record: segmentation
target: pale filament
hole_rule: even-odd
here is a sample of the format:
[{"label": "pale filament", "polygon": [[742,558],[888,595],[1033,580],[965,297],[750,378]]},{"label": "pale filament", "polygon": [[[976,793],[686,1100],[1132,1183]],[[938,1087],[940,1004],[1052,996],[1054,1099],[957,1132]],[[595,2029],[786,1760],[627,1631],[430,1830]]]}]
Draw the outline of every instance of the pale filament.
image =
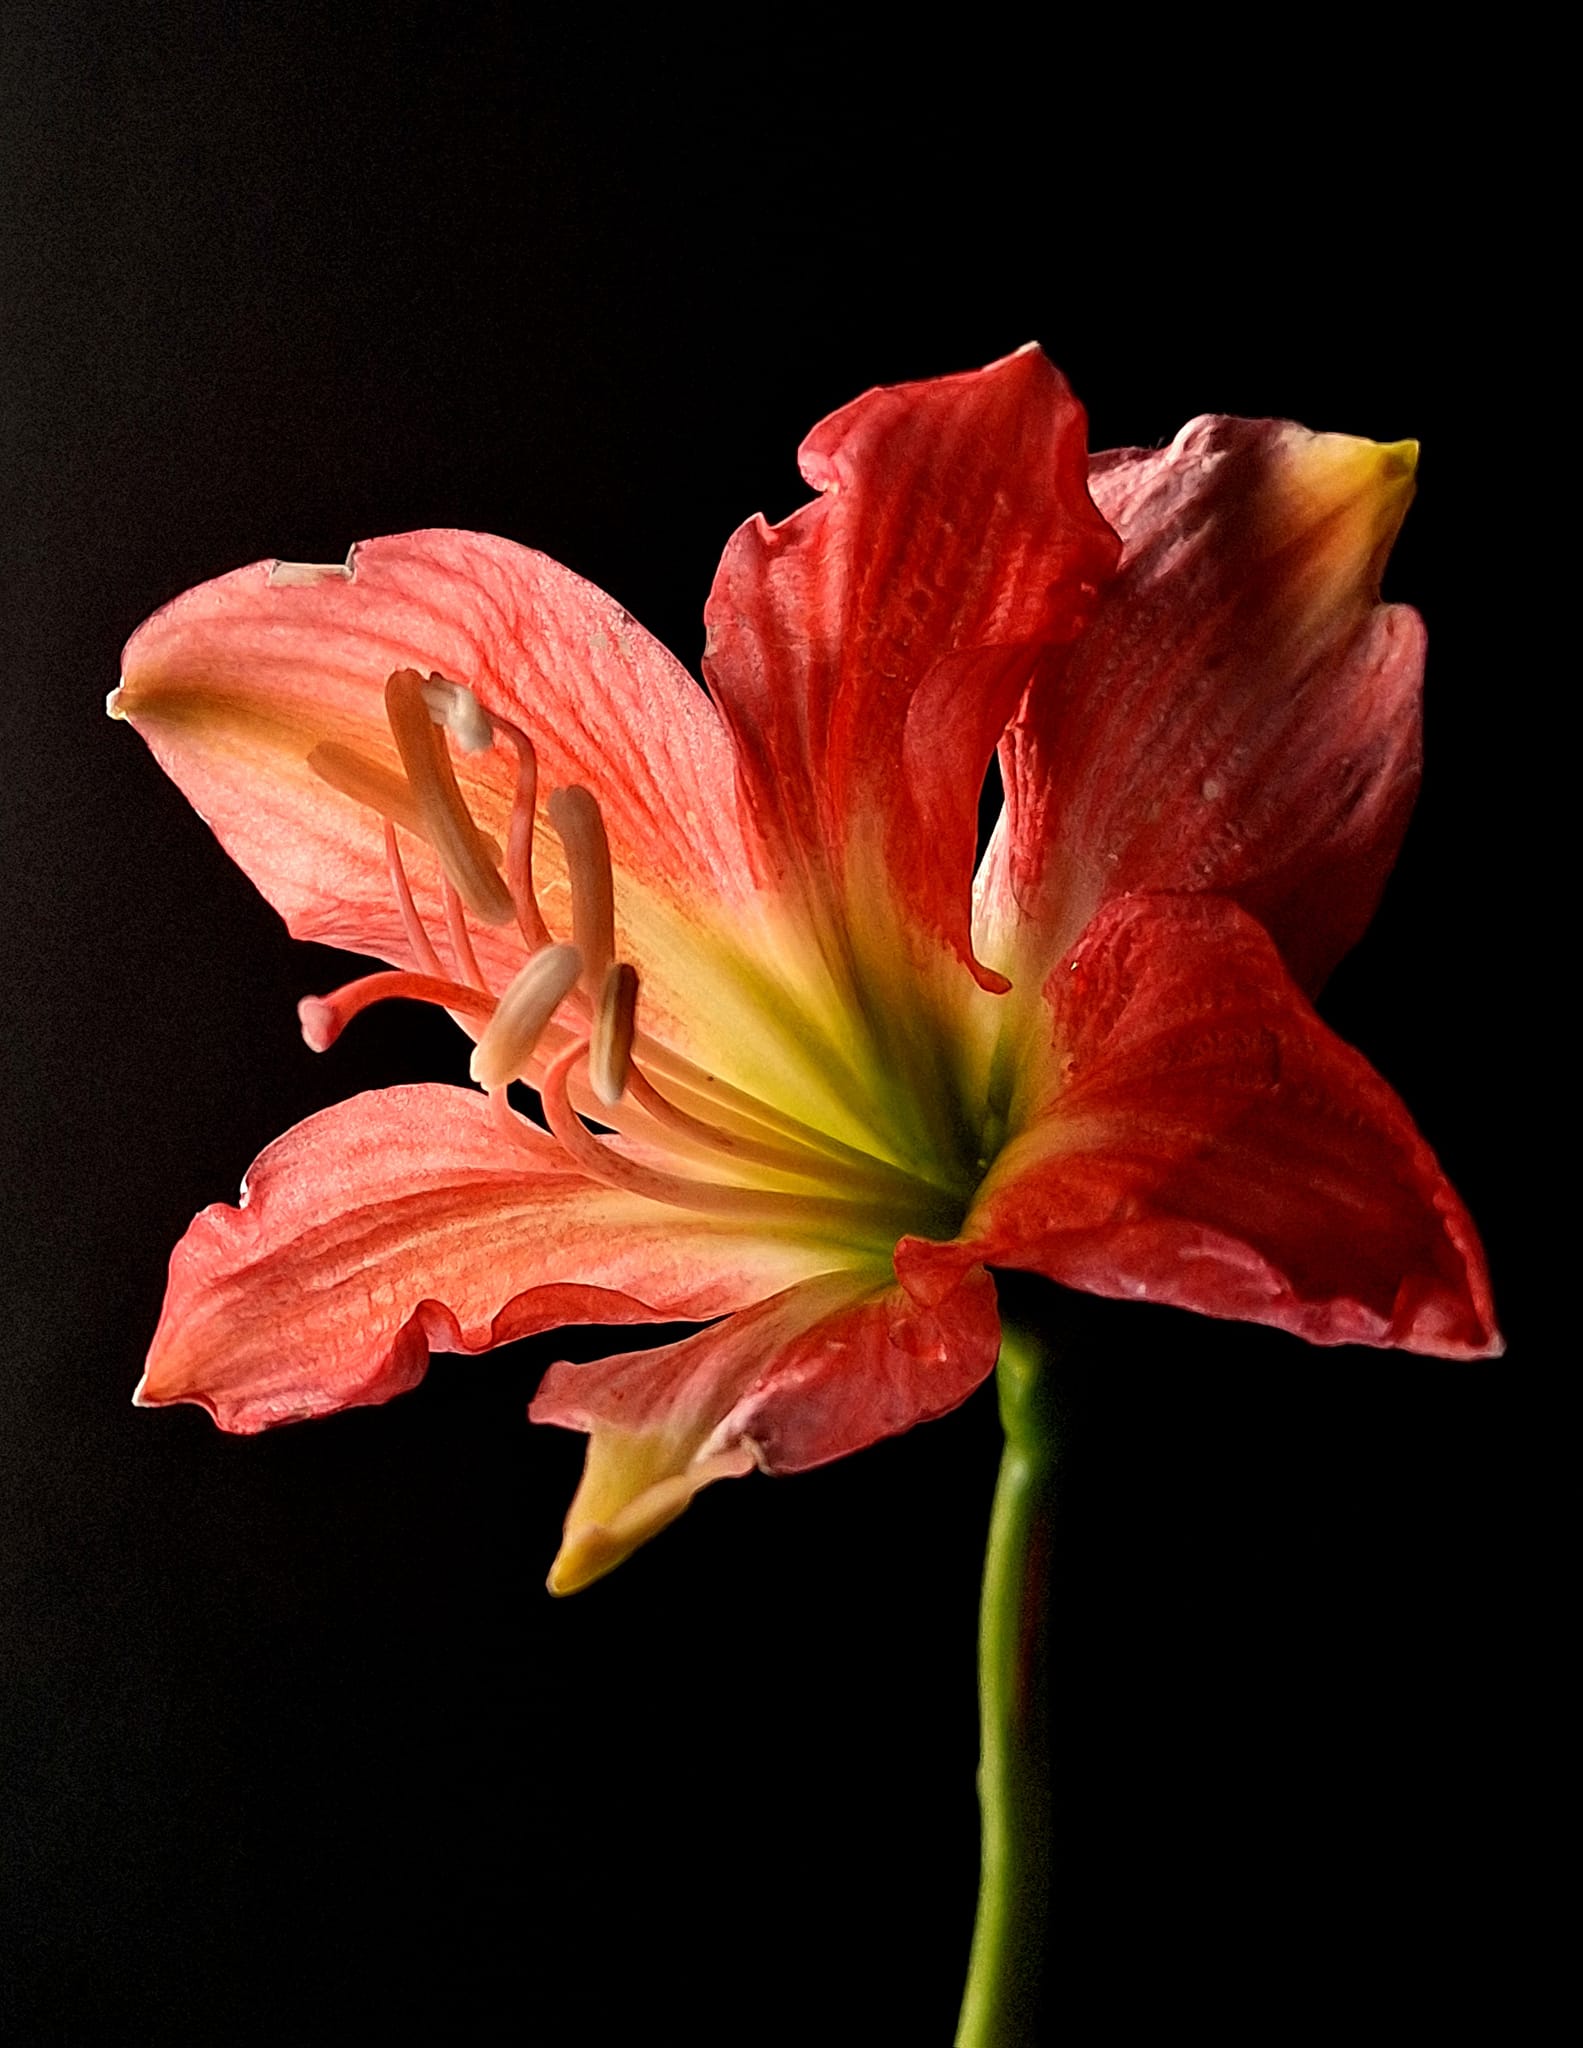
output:
[{"label": "pale filament", "polygon": [[658,1171],[617,1151],[588,1130],[571,1105],[567,1087],[572,1069],[587,1058],[587,1041],[575,1041],[550,1063],[539,1086],[548,1128],[571,1158],[588,1176],[614,1188],[694,1212],[807,1230],[827,1226],[843,1210],[855,1220],[861,1212],[860,1206],[821,1198],[716,1184]]},{"label": "pale filament", "polygon": [[400,851],[395,824],[386,818],[384,829],[387,870],[397,900],[405,935],[423,972],[437,978],[444,978],[444,970],[417,910]]},{"label": "pale filament", "polygon": [[[691,1152],[713,1154],[735,1164],[760,1166],[781,1174],[830,1183],[846,1184],[873,1193],[884,1179],[881,1161],[867,1160],[862,1168],[850,1167],[794,1143],[778,1144],[721,1128],[689,1114],[660,1093],[634,1061],[628,1072],[628,1093],[631,1101]],[[896,1180],[905,1184],[904,1177],[897,1173]]]},{"label": "pale filament", "polygon": [[[470,689],[408,668],[391,674],[385,689],[387,715],[408,780],[334,742],[315,749],[308,763],[326,782],[383,814],[386,865],[407,942],[421,972],[377,972],[299,1006],[305,1039],[324,1050],[358,1012],[387,997],[410,997],[444,1006],[477,1040],[470,1067],[504,1129],[542,1153],[544,1135],[509,1108],[504,1088],[518,1077],[537,1087],[552,1138],[578,1168],[595,1180],[678,1208],[809,1231],[861,1227],[899,1195],[920,1192],[916,1175],[814,1128],[710,1074],[637,1028],[638,974],[615,954],[614,881],[603,816],[591,791],[574,784],[551,792],[548,817],[564,847],[571,894],[571,944],[555,943],[537,898],[531,871],[538,791],[537,753],[526,733],[482,710]],[[476,826],[454,776],[446,738],[466,752],[507,739],[517,752],[517,776],[502,880],[497,846]],[[454,971],[448,974],[415,901],[399,845],[398,825],[427,841],[440,861],[443,911]],[[467,925],[468,911],[493,927],[515,920],[528,946],[528,959],[501,998],[491,993]],[[583,1113],[632,1139],[726,1176],[721,1180],[667,1172],[614,1147],[584,1124]],[[817,1184],[817,1196],[742,1184],[755,1170]]]},{"label": "pale filament", "polygon": [[513,743],[518,759],[517,783],[510,820],[506,856],[506,883],[514,901],[520,930],[531,951],[550,943],[551,936],[538,905],[533,882],[533,840],[536,818],[538,774],[536,752],[529,737],[512,723],[499,718],[495,727]]},{"label": "pale filament", "polygon": [[449,876],[444,876],[442,885],[445,921],[455,967],[456,978],[488,994],[488,985],[481,971],[466,923],[462,901]]}]

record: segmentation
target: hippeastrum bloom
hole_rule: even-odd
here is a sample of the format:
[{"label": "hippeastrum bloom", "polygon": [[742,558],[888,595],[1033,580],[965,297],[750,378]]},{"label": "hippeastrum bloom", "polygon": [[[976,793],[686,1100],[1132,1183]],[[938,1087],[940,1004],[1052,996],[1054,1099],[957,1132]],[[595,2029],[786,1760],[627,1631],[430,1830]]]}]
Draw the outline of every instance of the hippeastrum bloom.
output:
[{"label": "hippeastrum bloom", "polygon": [[[810,1467],[954,1407],[991,1372],[1000,1340],[992,1266],[1278,1326],[1304,1337],[1472,1358],[1499,1348],[1472,1225],[1396,1095],[1316,1018],[1308,996],[1366,923],[1401,836],[1416,782],[1423,629],[1412,611],[1378,603],[1379,571],[1410,497],[1414,452],[1268,421],[1197,420],[1169,448],[1085,457],[1084,417],[1058,373],[1031,348],[977,373],[868,393],[815,428],[800,456],[818,498],[777,527],[754,518],[730,539],[707,609],[706,693],[611,599],[541,555],[490,537],[440,530],[367,542],[336,567],[261,561],[177,598],[133,636],[114,700],[296,934],[391,962],[301,1009],[306,1039],[321,1050],[368,1004],[398,995],[442,1005],[473,1036],[473,1089],[426,1084],[367,1094],[312,1117],[262,1154],[238,1207],[205,1210],[179,1245],[139,1400],[198,1402],[236,1432],[388,1398],[419,1380],[431,1348],[475,1351],[559,1324],[699,1320],[683,1342],[549,1371],[530,1412],[591,1437],[551,1586],[571,1590],[606,1571],[719,1477]],[[977,798],[998,743],[1007,804],[975,883]],[[537,1091],[542,1124],[508,1098],[514,1082]]]}]

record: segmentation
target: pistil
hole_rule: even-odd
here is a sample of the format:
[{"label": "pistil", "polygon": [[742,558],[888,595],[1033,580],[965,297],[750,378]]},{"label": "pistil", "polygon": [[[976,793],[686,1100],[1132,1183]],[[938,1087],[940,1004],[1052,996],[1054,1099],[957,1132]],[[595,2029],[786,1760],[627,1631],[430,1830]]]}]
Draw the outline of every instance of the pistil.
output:
[{"label": "pistil", "polygon": [[483,975],[465,922],[464,907],[456,889],[447,875],[443,884],[444,915],[457,978],[488,994],[488,985]]},{"label": "pistil", "polygon": [[387,869],[397,901],[406,937],[423,973],[443,979],[444,970],[417,910],[401,854],[395,825],[387,818],[384,830]]},{"label": "pistil", "polygon": [[306,997],[297,1005],[304,1040],[314,1052],[327,1051],[354,1016],[380,1001],[401,997],[427,1002],[465,1016],[487,1021],[494,1006],[493,999],[481,992],[440,977],[389,970],[366,976],[342,986],[325,997]]}]

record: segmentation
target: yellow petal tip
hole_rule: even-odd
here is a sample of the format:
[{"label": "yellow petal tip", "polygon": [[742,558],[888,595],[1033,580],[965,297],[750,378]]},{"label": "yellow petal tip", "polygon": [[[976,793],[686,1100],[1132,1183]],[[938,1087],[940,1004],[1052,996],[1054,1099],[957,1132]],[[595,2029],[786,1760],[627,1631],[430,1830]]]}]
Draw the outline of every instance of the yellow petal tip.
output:
[{"label": "yellow petal tip", "polygon": [[584,1475],[567,1517],[562,1544],[546,1581],[550,1593],[559,1596],[579,1591],[607,1574],[685,1510],[698,1491],[720,1479],[743,1476],[754,1468],[756,1457],[746,1441],[701,1458],[687,1458],[660,1433],[649,1435],[597,1427],[592,1433]]},{"label": "yellow petal tip", "polygon": [[562,1597],[581,1591],[611,1571],[629,1555],[636,1544],[613,1540],[609,1532],[601,1528],[584,1528],[562,1543],[546,1580],[547,1589],[553,1596]]},{"label": "yellow petal tip", "polygon": [[1378,461],[1380,478],[1385,482],[1408,481],[1414,476],[1419,461],[1420,445],[1416,439],[1407,439],[1388,444],[1380,443],[1370,444]]}]

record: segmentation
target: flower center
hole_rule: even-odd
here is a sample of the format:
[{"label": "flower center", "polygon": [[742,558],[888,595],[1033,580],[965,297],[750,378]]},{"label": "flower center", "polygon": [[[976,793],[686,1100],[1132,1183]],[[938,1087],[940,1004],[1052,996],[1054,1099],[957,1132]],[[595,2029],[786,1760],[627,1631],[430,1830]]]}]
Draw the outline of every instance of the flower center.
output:
[{"label": "flower center", "polygon": [[[843,1244],[889,1249],[902,1233],[952,1236],[964,1210],[961,1191],[930,1182],[708,1074],[640,1027],[640,974],[617,950],[614,878],[604,818],[594,794],[577,784],[553,790],[544,808],[565,855],[572,932],[560,939],[549,929],[534,882],[533,853],[538,806],[538,762],[528,734],[482,709],[470,688],[407,668],[388,678],[384,700],[403,775],[334,742],[315,747],[308,764],[321,779],[383,817],[387,873],[416,968],[371,974],[298,1006],[304,1037],[313,1050],[325,1051],[363,1008],[395,996],[444,1007],[476,1041],[469,1072],[487,1090],[502,1129],[542,1160],[546,1132],[510,1106],[506,1091],[515,1080],[537,1089],[547,1132],[579,1172],[612,1187],[682,1209]],[[517,775],[504,852],[474,821],[454,771],[451,748],[474,755],[493,745],[514,751]],[[443,951],[418,909],[400,845],[403,833],[428,844],[442,870]],[[480,966],[468,920],[494,928],[516,923],[527,953],[505,989],[493,989]]]}]

